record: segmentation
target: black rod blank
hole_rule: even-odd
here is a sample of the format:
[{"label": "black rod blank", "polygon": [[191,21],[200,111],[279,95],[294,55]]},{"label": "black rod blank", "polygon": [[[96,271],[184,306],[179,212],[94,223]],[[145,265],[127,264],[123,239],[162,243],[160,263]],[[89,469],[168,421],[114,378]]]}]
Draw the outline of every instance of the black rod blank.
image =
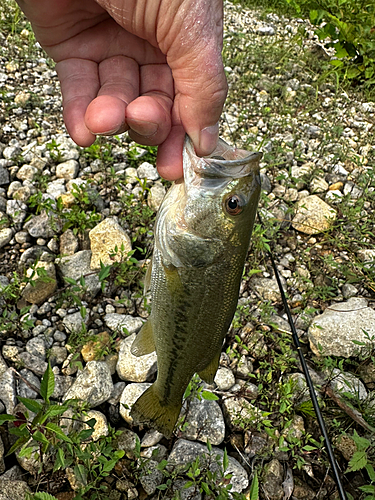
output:
[{"label": "black rod blank", "polygon": [[[336,460],[326,428],[324,420],[322,415],[308,368],[301,347],[298,336],[288,304],[278,270],[277,269],[272,253],[267,251],[271,261],[280,292],[282,300],[292,332],[292,337],[299,356],[300,360],[306,380],[307,385],[309,389],[310,395],[317,418],[322,435],[323,435],[328,456],[332,469],[339,495],[340,500],[347,500],[347,496],[341,482],[340,475]],[[264,224],[258,212],[258,217],[262,225]]]}]

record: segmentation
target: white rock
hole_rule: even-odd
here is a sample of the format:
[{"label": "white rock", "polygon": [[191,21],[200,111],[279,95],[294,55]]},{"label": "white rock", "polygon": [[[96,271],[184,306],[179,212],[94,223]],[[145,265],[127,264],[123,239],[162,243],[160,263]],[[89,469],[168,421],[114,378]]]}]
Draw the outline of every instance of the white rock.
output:
[{"label": "white rock", "polygon": [[[119,262],[123,260],[127,260],[127,255],[132,249],[130,237],[122,227],[118,223],[115,219],[110,218],[106,218],[95,227],[89,233],[92,254],[90,263],[91,269],[100,269],[100,261],[105,265],[112,265],[114,261]],[[115,249],[117,246],[117,254],[112,257],[111,256]],[[123,246],[123,252],[121,249]]]},{"label": "white rock", "polygon": [[337,215],[336,211],[323,201],[317,195],[311,195],[299,201],[296,205],[296,214],[292,221],[292,226],[299,231],[308,234],[316,234],[328,230],[331,226]]},{"label": "white rock", "polygon": [[111,375],[108,367],[105,362],[93,361],[89,361],[83,371],[79,372],[76,379],[73,384],[64,396],[64,402],[68,399],[79,399],[88,403],[90,407],[96,407],[109,399],[113,390],[113,384]]},{"label": "white rock", "polygon": [[116,368],[118,375],[122,380],[134,382],[144,382],[150,379],[157,369],[157,357],[155,352],[143,356],[137,357],[131,354],[131,347],[136,337],[135,333],[120,341],[120,347],[119,356]]},{"label": "white rock", "polygon": [[130,416],[130,412],[133,405],[137,400],[152,384],[148,383],[133,383],[126,386],[122,394],[120,401],[120,414],[125,421],[130,424],[134,423],[133,422],[133,418]]},{"label": "white rock", "polygon": [[72,159],[70,159],[56,166],[56,177],[58,178],[69,179],[73,179],[77,176],[79,169],[79,164],[76,160]]}]

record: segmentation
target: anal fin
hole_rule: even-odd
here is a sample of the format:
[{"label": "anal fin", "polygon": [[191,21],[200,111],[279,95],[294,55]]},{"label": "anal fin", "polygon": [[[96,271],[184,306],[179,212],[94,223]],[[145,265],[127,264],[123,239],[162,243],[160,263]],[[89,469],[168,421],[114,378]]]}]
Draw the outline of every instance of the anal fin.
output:
[{"label": "anal fin", "polygon": [[216,374],[219,364],[221,351],[219,351],[204,370],[198,372],[198,374],[202,380],[206,382],[207,384],[211,384],[214,382],[214,378]]},{"label": "anal fin", "polygon": [[131,353],[137,357],[152,353],[155,349],[155,347],[153,335],[153,331],[151,319],[149,319],[142,327],[138,333],[131,347]]}]

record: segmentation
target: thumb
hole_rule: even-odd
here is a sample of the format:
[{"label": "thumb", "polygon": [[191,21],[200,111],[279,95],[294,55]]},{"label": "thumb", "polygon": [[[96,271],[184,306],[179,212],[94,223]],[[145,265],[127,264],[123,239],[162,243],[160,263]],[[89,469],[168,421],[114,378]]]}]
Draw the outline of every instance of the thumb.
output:
[{"label": "thumb", "polygon": [[223,7],[222,0],[187,0],[189,10],[180,9],[180,14],[175,15],[167,35],[159,45],[162,51],[166,54],[168,63],[172,71],[175,87],[175,97],[173,114],[182,125],[194,144],[197,154],[202,155],[210,154],[217,145],[219,129],[218,123],[221,115],[227,92],[227,84],[221,55],[223,26]]}]

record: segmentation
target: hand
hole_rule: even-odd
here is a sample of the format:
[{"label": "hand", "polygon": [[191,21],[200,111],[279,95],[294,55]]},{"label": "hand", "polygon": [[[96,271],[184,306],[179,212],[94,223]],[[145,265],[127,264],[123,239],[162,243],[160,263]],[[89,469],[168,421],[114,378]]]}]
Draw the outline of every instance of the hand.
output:
[{"label": "hand", "polygon": [[144,145],[158,145],[157,168],[163,177],[174,180],[182,176],[182,148],[185,131],[191,136],[198,155],[210,154],[216,146],[218,135],[218,122],[226,95],[227,86],[221,57],[222,37],[222,0],[79,0],[18,0],[19,5],[31,22],[37,39],[50,57],[54,59],[62,90],[64,120],[69,133],[75,142],[84,148],[91,145],[97,135],[113,135],[128,131],[132,139]]}]

